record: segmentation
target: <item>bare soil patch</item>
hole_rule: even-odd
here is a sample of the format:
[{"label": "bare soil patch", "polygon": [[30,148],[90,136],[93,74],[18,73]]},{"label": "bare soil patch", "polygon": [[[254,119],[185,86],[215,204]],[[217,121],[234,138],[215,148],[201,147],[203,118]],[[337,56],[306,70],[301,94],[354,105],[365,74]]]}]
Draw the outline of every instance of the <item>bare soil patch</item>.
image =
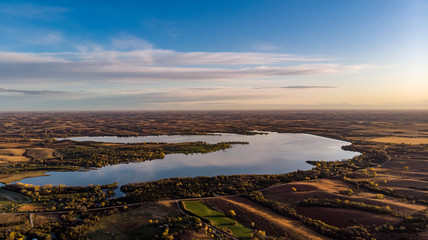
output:
[{"label": "bare soil patch", "polygon": [[333,208],[321,207],[306,207],[298,206],[296,209],[298,213],[303,215],[314,219],[318,219],[328,224],[333,225],[339,227],[344,227],[356,225],[373,225],[371,224],[379,225],[387,223],[391,224],[392,223],[401,220],[398,218],[386,215],[382,215],[368,212],[350,209]]},{"label": "bare soil patch", "polygon": [[27,148],[26,155],[28,156],[35,159],[48,159],[55,158],[54,154],[54,150],[49,148],[29,148],[28,150]]},{"label": "bare soil patch", "polygon": [[423,137],[411,137],[413,138],[405,137],[379,137],[381,138],[376,138],[370,139],[370,141],[386,143],[400,144],[404,143],[405,144],[428,144],[428,136],[427,138]]},{"label": "bare soil patch", "polygon": [[0,148],[20,148],[29,146],[29,144],[22,143],[8,142],[0,142]]},{"label": "bare soil patch", "polygon": [[6,184],[18,181],[22,179],[41,176],[46,176],[45,171],[33,171],[31,172],[27,172],[15,174],[4,174],[0,175],[0,182]]},{"label": "bare soil patch", "polygon": [[4,155],[0,155],[0,163],[12,163],[27,162],[31,160],[24,156],[12,156]]},{"label": "bare soil patch", "polygon": [[19,156],[22,156],[25,152],[27,150],[20,148],[10,148],[8,149],[0,149],[0,155]]},{"label": "bare soil patch", "polygon": [[28,203],[30,204],[25,204],[19,207],[18,210],[19,211],[25,212],[30,211],[41,211],[46,210],[47,206],[48,207],[50,206],[40,203]]}]

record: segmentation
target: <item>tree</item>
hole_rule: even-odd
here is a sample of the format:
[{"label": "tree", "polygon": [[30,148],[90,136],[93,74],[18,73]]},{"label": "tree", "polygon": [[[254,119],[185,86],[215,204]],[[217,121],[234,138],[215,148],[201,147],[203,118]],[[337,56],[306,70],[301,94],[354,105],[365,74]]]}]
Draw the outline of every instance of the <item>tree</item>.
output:
[{"label": "tree", "polygon": [[234,210],[230,210],[227,212],[227,216],[232,217],[232,218],[237,216],[236,215],[236,214]]}]

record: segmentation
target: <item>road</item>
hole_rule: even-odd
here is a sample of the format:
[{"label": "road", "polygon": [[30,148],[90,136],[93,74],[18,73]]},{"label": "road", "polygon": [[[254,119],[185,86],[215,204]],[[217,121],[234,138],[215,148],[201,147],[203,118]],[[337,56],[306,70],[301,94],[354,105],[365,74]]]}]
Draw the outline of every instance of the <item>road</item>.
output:
[{"label": "road", "polygon": [[34,228],[33,219],[33,213],[32,213],[30,214],[29,215],[29,221],[31,228]]},{"label": "road", "polygon": [[[15,215],[24,214],[65,214],[74,210],[66,210],[64,211],[34,211],[10,212],[4,212],[2,213],[9,214],[17,214]],[[193,198],[189,198],[175,199],[157,200],[159,201],[169,202],[182,201],[203,200],[207,199],[224,198],[238,196],[240,195],[229,195],[227,196],[217,196],[209,197]],[[105,210],[124,207],[137,206],[146,204],[148,202],[141,202],[139,203],[132,203],[120,205],[104,207],[94,208],[87,209],[87,211],[96,211]]]},{"label": "road", "polygon": [[388,159],[386,162],[381,164],[381,167],[383,167],[391,161],[392,159],[389,155],[386,150],[386,148],[384,148],[385,151],[387,155]]}]

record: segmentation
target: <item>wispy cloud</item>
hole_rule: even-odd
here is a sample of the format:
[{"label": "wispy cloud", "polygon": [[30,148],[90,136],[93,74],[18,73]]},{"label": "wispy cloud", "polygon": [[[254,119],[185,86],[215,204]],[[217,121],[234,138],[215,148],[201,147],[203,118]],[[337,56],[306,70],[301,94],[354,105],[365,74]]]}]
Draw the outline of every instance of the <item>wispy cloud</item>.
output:
[{"label": "wispy cloud", "polygon": [[226,88],[220,87],[195,87],[191,88],[187,88],[184,90],[197,91],[211,91],[224,89]]},{"label": "wispy cloud", "polygon": [[257,44],[253,46],[254,49],[264,51],[270,51],[277,50],[280,48],[276,45],[271,43],[260,43],[262,44]]},{"label": "wispy cloud", "polygon": [[176,81],[174,80],[187,81],[222,80],[231,79],[251,79],[275,77],[285,76],[308,75],[343,73],[365,68],[363,66],[344,66],[336,64],[309,64],[285,67],[272,67],[268,66],[237,68],[232,69],[226,68],[209,68],[171,67],[141,66],[119,62],[105,62],[101,61],[91,62],[35,62],[31,63],[27,62],[22,62],[6,63],[0,59],[0,81],[7,82],[17,82],[15,81],[30,82],[35,80],[52,81],[77,81],[86,82],[97,81],[132,82],[161,80]]},{"label": "wispy cloud", "polygon": [[314,89],[321,88],[337,88],[334,86],[284,86],[279,88],[283,88],[298,89],[307,89],[316,88]]},{"label": "wispy cloud", "polygon": [[131,35],[122,35],[122,36],[115,38],[112,39],[112,46],[114,49],[123,50],[145,49],[152,49],[153,45],[149,42]]},{"label": "wispy cloud", "polygon": [[62,59],[51,56],[45,54],[31,53],[6,52],[0,52],[0,64],[15,64],[22,63],[34,64],[43,63],[58,63],[69,62],[66,60]]},{"label": "wispy cloud", "polygon": [[4,16],[38,19],[47,20],[57,17],[64,13],[69,11],[69,9],[60,7],[50,6],[43,6],[26,3],[22,4],[0,4],[0,13]]},{"label": "wispy cloud", "polygon": [[[34,81],[77,81],[81,82],[100,81],[113,81],[117,82],[132,81],[136,82],[141,81],[166,80],[171,81],[177,80],[181,81],[241,79],[251,79],[299,75],[311,75],[344,73],[361,70],[370,66],[362,65],[344,65],[333,63],[331,59],[315,58],[288,54],[259,52],[180,52],[169,50],[153,48],[151,44],[141,39],[126,35],[112,40],[112,47],[118,50],[105,50],[101,47],[80,47],[78,52],[53,52],[31,53],[0,52],[0,81],[4,82],[19,81],[25,82]],[[124,49],[142,48],[139,50],[124,50]]]},{"label": "wispy cloud", "polygon": [[265,87],[255,87],[252,89],[327,89],[338,88],[335,86],[327,86],[309,85],[304,85],[300,86],[283,86]]},{"label": "wispy cloud", "polygon": [[[96,48],[96,51],[67,52],[59,53],[42,53],[42,55],[48,55],[62,59],[69,59],[77,61],[105,61],[120,62],[132,64],[147,65],[232,65],[253,65],[282,64],[292,62],[322,62],[331,61],[331,59],[323,58],[312,58],[288,54],[248,52],[177,52],[172,50],[156,49],[152,49],[150,44],[143,41],[136,41],[120,39],[121,40],[114,40],[113,46],[127,48],[132,46],[142,45],[148,47],[142,50],[124,51],[106,51],[101,48]],[[89,50],[92,48],[84,48],[81,46],[80,50]]]},{"label": "wispy cloud", "polygon": [[0,94],[3,93],[24,94],[22,95],[52,95],[68,93],[69,92],[60,91],[42,90],[20,90],[16,89],[0,88]]}]

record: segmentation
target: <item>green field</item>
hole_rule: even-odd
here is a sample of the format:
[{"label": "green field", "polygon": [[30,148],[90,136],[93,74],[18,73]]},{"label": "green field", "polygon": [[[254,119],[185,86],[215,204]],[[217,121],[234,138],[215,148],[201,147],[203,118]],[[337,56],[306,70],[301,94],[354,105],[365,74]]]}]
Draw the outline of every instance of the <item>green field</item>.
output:
[{"label": "green field", "polygon": [[199,201],[185,201],[184,204],[187,210],[203,218],[210,220],[211,223],[217,227],[222,228],[227,228],[231,230],[235,236],[241,239],[251,239],[251,229],[248,228],[239,223],[233,226],[230,222],[234,220],[226,216],[222,213],[218,211],[211,209]]}]

